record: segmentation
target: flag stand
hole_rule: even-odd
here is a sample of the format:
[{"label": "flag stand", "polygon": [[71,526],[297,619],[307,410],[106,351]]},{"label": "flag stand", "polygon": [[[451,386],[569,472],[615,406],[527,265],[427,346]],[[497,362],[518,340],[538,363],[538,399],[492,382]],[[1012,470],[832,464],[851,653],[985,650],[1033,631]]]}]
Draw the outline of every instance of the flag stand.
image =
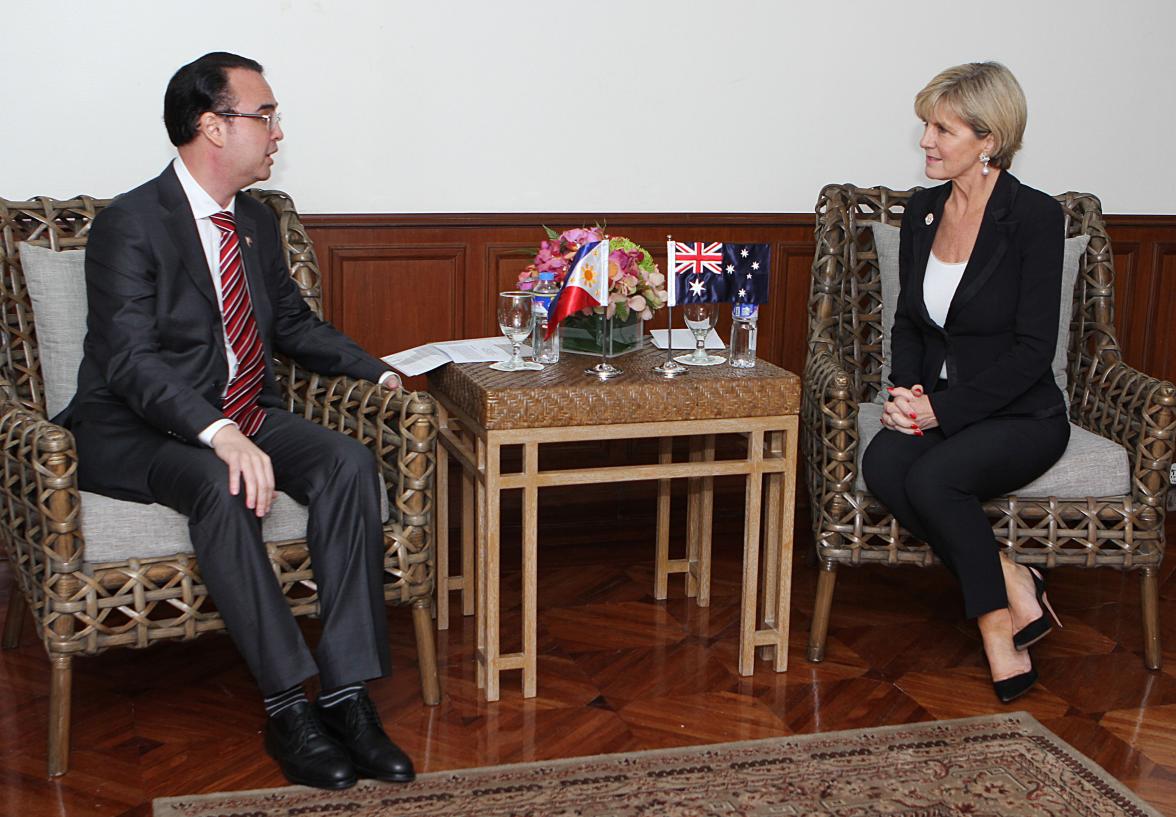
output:
[{"label": "flag stand", "polygon": [[673,307],[677,299],[676,294],[676,279],[675,246],[671,235],[667,235],[667,305],[668,309],[667,330],[667,358],[662,364],[653,368],[655,373],[667,379],[672,379],[687,373],[688,369],[674,359],[672,338],[673,328]]},{"label": "flag stand", "polygon": [[606,343],[611,343],[611,333],[612,317],[607,315],[607,307],[606,307],[605,330],[601,338],[601,362],[595,366],[584,370],[584,375],[593,376],[602,381],[606,381],[622,374],[623,370],[613,366],[608,362],[607,355]]},{"label": "flag stand", "polygon": [[672,339],[673,325],[672,317],[673,313],[673,304],[668,306],[667,351],[667,358],[662,364],[653,368],[654,372],[664,378],[671,379],[688,373],[688,369],[674,359]]}]

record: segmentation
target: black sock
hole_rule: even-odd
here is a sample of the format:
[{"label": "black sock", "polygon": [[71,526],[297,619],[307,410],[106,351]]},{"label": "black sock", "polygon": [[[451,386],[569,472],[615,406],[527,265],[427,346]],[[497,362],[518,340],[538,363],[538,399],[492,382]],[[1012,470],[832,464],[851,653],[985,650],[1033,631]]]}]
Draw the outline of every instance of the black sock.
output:
[{"label": "black sock", "polygon": [[264,697],[264,704],[267,716],[272,717],[291,706],[299,702],[308,702],[307,698],[301,682],[283,691]]},{"label": "black sock", "polygon": [[317,704],[322,707],[328,708],[356,697],[366,689],[363,683],[356,683],[321,692],[317,700]]}]

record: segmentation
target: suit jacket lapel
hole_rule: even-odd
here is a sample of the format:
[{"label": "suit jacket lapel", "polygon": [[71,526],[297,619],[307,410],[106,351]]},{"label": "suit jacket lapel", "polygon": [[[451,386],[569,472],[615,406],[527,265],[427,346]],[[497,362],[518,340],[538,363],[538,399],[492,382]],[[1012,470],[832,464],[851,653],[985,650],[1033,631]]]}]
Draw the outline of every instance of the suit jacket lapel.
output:
[{"label": "suit jacket lapel", "polygon": [[933,243],[942,219],[943,210],[951,189],[951,184],[946,184],[938,189],[937,194],[931,198],[926,212],[915,214],[913,245],[913,263],[911,283],[911,296],[912,300],[909,304],[928,326],[943,331],[930,317],[927,311],[924,295],[924,283],[927,264]]},{"label": "suit jacket lapel", "polygon": [[167,213],[164,219],[165,226],[178,251],[181,264],[197,288],[219,312],[219,308],[207,260],[199,237],[191,208],[173,168],[170,164],[159,177],[160,201]]},{"label": "suit jacket lapel", "polygon": [[250,217],[240,205],[240,199],[243,194],[238,194],[238,205],[236,209],[236,221],[242,259],[248,284],[253,311],[259,334],[266,348],[268,360],[272,351],[268,348],[269,330],[273,321],[272,308],[266,291],[263,262],[258,247],[257,223]]},{"label": "suit jacket lapel", "polygon": [[1006,171],[1002,171],[986,207],[974,247],[963,275],[950,304],[946,321],[948,325],[971,298],[977,295],[995,271],[1008,248],[1011,235],[1016,230],[1017,222],[1007,219],[1020,183]]}]

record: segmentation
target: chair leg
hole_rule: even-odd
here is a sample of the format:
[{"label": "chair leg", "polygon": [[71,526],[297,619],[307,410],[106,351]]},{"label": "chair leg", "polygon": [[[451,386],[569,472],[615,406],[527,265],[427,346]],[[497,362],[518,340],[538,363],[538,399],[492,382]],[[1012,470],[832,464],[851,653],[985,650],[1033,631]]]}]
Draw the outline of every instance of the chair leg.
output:
[{"label": "chair leg", "polygon": [[11,649],[16,647],[19,643],[27,608],[27,603],[16,581],[12,581],[7,614],[1,645],[3,649]]},{"label": "chair leg", "polygon": [[413,604],[413,616],[423,700],[427,705],[434,706],[440,704],[440,690],[435,639],[430,606],[430,598],[420,598]]},{"label": "chair leg", "polygon": [[69,766],[71,714],[72,655],[52,655],[51,660],[51,680],[49,704],[48,743],[48,773],[50,777],[64,775]]},{"label": "chair leg", "polygon": [[1158,577],[1156,568],[1143,568],[1141,579],[1141,605],[1144,647],[1144,662],[1147,668],[1154,670],[1160,669],[1162,660],[1161,641],[1159,626],[1158,593]]},{"label": "chair leg", "polygon": [[808,661],[816,663],[823,660],[836,576],[837,564],[831,561],[822,561],[816,593],[807,654]]}]

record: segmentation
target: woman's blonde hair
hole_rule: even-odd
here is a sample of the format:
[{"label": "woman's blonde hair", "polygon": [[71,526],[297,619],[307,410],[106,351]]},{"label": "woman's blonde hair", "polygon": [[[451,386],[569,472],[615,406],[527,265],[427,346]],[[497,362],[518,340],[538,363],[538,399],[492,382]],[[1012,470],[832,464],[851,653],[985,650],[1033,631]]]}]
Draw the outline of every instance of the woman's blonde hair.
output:
[{"label": "woman's blonde hair", "polygon": [[990,135],[994,136],[995,148],[991,155],[991,165],[1000,168],[1010,168],[1014,154],[1020,149],[1027,119],[1027,105],[1021,86],[1008,68],[997,62],[963,64],[946,69],[933,78],[915,97],[915,114],[924,121],[934,120],[937,109],[944,107],[964,121],[980,139]]}]

